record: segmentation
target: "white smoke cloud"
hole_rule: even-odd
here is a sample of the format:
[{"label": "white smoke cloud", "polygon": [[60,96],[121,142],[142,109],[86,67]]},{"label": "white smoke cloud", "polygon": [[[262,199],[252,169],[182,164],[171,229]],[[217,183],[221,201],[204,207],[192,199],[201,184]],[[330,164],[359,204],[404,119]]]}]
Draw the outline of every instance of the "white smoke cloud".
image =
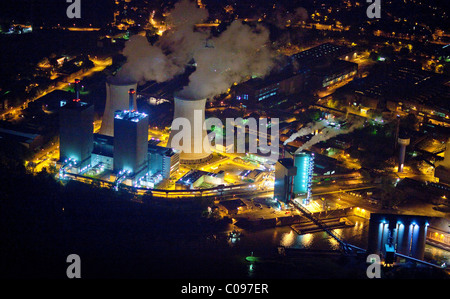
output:
[{"label": "white smoke cloud", "polygon": [[323,121],[313,122],[309,123],[302,128],[297,132],[291,135],[284,143],[284,145],[285,145],[293,141],[297,138],[310,134],[314,131],[320,129],[324,128],[329,123],[325,120],[321,120]]},{"label": "white smoke cloud", "polygon": [[269,31],[264,27],[259,25],[254,28],[244,24],[240,21],[234,21],[219,37],[211,38],[209,42],[213,46],[208,48],[204,48],[194,54],[194,59],[197,64],[197,70],[189,77],[190,81],[189,85],[182,90],[180,94],[191,97],[206,98],[226,92],[229,87],[234,83],[239,83],[253,76],[264,76],[269,73],[274,63],[272,52],[267,45],[269,38]]},{"label": "white smoke cloud", "polygon": [[127,57],[127,61],[118,73],[116,77],[124,81],[128,81],[133,80],[137,82],[154,80],[158,82],[163,82],[171,79],[176,75],[184,72],[186,64],[191,60],[195,51],[201,47],[208,36],[206,33],[194,32],[194,25],[204,20],[209,16],[206,10],[198,8],[194,3],[188,0],[183,0],[175,4],[174,8],[170,11],[166,21],[169,28],[160,38],[155,45],[151,45],[145,37],[137,35],[130,38],[123,51],[123,55]]},{"label": "white smoke cloud", "polygon": [[343,134],[347,134],[363,126],[365,122],[365,119],[353,119],[355,120],[351,120],[352,124],[349,128],[345,129],[338,128],[334,127],[327,127],[319,134],[314,135],[310,140],[305,143],[295,151],[295,154],[299,153],[304,150],[308,149],[312,146],[322,141],[325,141],[336,136]]},{"label": "white smoke cloud", "polygon": [[208,18],[208,11],[197,7],[194,3],[188,0],[183,0],[175,4],[174,9],[169,14],[166,20],[169,30],[166,30],[163,35],[158,41],[156,45],[162,49],[164,53],[166,53],[173,64],[184,70],[184,68],[188,62],[192,59],[195,52],[204,47],[206,40],[209,36],[208,32],[202,32],[194,31],[195,25],[204,21]]},{"label": "white smoke cloud", "polygon": [[[267,45],[269,40],[269,32],[265,27],[258,25],[254,28],[235,20],[219,37],[211,37],[209,33],[195,31],[194,25],[208,19],[208,10],[198,8],[195,3],[188,0],[182,0],[175,5],[174,9],[170,11],[166,21],[170,29],[163,34],[155,45],[151,45],[144,36],[134,36],[126,43],[123,54],[127,57],[127,61],[116,76],[126,81],[134,80],[138,82],[154,80],[158,82],[163,82],[171,79],[176,75],[183,73],[187,64],[194,58],[197,65],[196,71],[189,76],[189,85],[182,90],[181,94],[189,98],[207,98],[223,93],[235,82],[239,83],[253,76],[265,76],[274,65],[272,52]],[[214,47],[206,47],[207,41]]]},{"label": "white smoke cloud", "polygon": [[124,81],[133,81],[137,82],[142,81],[149,81],[154,80],[158,82],[163,82],[168,80],[183,70],[176,66],[163,52],[162,49],[156,46],[153,46],[148,42],[146,37],[137,35],[131,37],[129,41],[126,44],[123,53],[127,58],[126,64],[121,68],[116,77]]}]

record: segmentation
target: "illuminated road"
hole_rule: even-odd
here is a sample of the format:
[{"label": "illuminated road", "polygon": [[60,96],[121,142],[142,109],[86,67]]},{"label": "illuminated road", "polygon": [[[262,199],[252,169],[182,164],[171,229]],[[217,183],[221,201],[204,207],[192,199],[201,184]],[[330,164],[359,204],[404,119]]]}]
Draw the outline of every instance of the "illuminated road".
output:
[{"label": "illuminated road", "polygon": [[33,102],[50,93],[56,90],[61,90],[67,87],[69,83],[77,79],[81,80],[86,77],[93,75],[94,73],[103,71],[106,67],[112,64],[112,57],[108,57],[104,59],[92,58],[89,59],[94,62],[94,67],[88,70],[80,75],[73,75],[65,79],[68,82],[58,82],[55,87],[50,87],[46,90],[36,97],[32,99],[27,99],[24,103],[17,107],[12,108],[0,113],[0,116],[3,117],[7,114],[12,114],[13,118],[17,117],[22,114],[22,106],[27,107],[29,103]]}]

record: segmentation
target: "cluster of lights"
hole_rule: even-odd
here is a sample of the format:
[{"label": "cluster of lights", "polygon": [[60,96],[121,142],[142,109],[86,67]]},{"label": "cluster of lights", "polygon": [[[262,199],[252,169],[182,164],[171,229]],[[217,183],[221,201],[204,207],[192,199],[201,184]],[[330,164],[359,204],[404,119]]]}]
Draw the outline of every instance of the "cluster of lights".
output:
[{"label": "cluster of lights", "polygon": [[59,175],[61,179],[64,179],[66,177],[66,173],[65,172],[66,168],[70,168],[77,165],[77,160],[74,158],[64,159],[64,165],[60,168]]}]

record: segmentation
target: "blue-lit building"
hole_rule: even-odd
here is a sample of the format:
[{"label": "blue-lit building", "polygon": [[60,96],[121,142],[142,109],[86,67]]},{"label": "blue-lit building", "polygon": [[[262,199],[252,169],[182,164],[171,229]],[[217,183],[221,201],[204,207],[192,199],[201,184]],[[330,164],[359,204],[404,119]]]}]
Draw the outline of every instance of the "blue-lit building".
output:
[{"label": "blue-lit building", "polygon": [[311,196],[311,192],[312,180],[314,164],[314,154],[307,152],[302,152],[294,155],[294,164],[297,169],[297,173],[294,178],[293,185],[293,192],[296,197],[300,197],[307,202]]},{"label": "blue-lit building", "polygon": [[302,199],[304,203],[308,202],[311,196],[312,179],[314,166],[314,153],[306,152],[302,152],[297,154],[294,154],[292,158],[288,157],[279,159],[275,166],[275,174],[274,197],[276,199],[286,203],[290,202],[293,198],[298,198]]},{"label": "blue-lit building", "polygon": [[136,180],[142,176],[146,175],[148,168],[148,116],[147,114],[134,111],[125,110],[123,111],[116,111],[114,122],[114,151],[113,155],[114,161],[114,171],[118,172],[122,171],[129,172],[132,177]]},{"label": "blue-lit building", "polygon": [[422,260],[424,257],[425,246],[427,233],[427,229],[429,224],[429,218],[424,216],[371,213],[370,218],[369,227],[368,254],[377,254],[382,255],[386,263],[392,264],[395,260],[395,255],[399,254]]},{"label": "blue-lit building", "polygon": [[90,159],[93,146],[93,131],[94,105],[81,101],[77,98],[70,101],[61,101],[60,116],[59,122],[60,126],[60,162],[63,164],[68,162],[69,160],[73,162],[78,170],[90,164]]},{"label": "blue-lit building", "polygon": [[172,148],[163,147],[154,145],[149,142],[148,149],[148,169],[151,175],[160,174],[164,180],[165,179],[169,178],[171,174],[179,169],[180,159],[180,152]]},{"label": "blue-lit building", "polygon": [[[167,179],[175,172],[179,169],[179,152],[173,149],[156,145],[154,141],[148,141],[148,148],[147,155],[148,167],[147,169],[149,176],[161,175],[161,180]],[[114,171],[114,137],[96,133],[94,136],[94,145],[91,160],[92,167],[100,167],[105,170]]]}]

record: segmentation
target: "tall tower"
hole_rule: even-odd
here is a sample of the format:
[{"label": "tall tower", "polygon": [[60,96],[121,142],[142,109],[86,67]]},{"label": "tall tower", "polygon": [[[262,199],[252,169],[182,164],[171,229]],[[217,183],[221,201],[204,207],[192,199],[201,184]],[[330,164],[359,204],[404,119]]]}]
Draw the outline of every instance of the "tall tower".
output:
[{"label": "tall tower", "polygon": [[399,150],[398,173],[399,172],[403,172],[404,162],[405,162],[406,146],[408,146],[410,143],[410,138],[406,137],[407,136],[403,136],[398,138],[398,143],[400,147]]},{"label": "tall tower", "polygon": [[125,171],[129,171],[131,175],[137,179],[141,176],[146,174],[148,167],[147,159],[148,153],[148,115],[144,113],[140,113],[135,111],[126,110],[122,111],[117,111],[114,120],[114,169],[116,172]]},{"label": "tall tower", "polygon": [[93,149],[93,129],[94,107],[93,105],[81,101],[78,97],[79,85],[79,79],[75,83],[76,96],[77,98],[67,102],[61,101],[60,117],[59,121],[60,125],[60,161],[71,160],[77,162],[77,166],[81,168],[90,163],[90,156]]},{"label": "tall tower", "polygon": [[[130,89],[137,90],[137,83],[128,81],[122,81],[114,77],[108,77],[106,83],[106,101],[104,113],[102,118],[102,122],[101,127],[99,133],[103,135],[114,136],[114,123],[115,111],[120,110],[125,110],[129,109],[129,98],[128,94]],[[136,102],[136,94],[134,93],[133,107],[137,107]]]},{"label": "tall tower", "polygon": [[278,200],[287,203],[292,200],[293,190],[293,180],[297,173],[297,169],[294,165],[294,160],[291,158],[282,158],[277,161],[275,168],[275,174],[274,197]]},{"label": "tall tower", "polygon": [[[190,164],[202,163],[208,161],[211,157],[211,152],[209,142],[204,147],[203,143],[207,138],[207,133],[203,126],[205,119],[205,109],[206,99],[194,99],[176,94],[174,97],[174,119],[172,123],[172,129],[169,137],[167,146],[177,149],[181,151],[180,156],[181,163]],[[183,125],[178,128],[174,126],[177,122]]]},{"label": "tall tower", "polygon": [[312,177],[313,173],[314,161],[314,154],[312,153],[301,152],[294,155],[294,164],[297,169],[297,173],[294,179],[293,193],[297,196],[301,196],[304,200],[309,201],[311,194]]}]

